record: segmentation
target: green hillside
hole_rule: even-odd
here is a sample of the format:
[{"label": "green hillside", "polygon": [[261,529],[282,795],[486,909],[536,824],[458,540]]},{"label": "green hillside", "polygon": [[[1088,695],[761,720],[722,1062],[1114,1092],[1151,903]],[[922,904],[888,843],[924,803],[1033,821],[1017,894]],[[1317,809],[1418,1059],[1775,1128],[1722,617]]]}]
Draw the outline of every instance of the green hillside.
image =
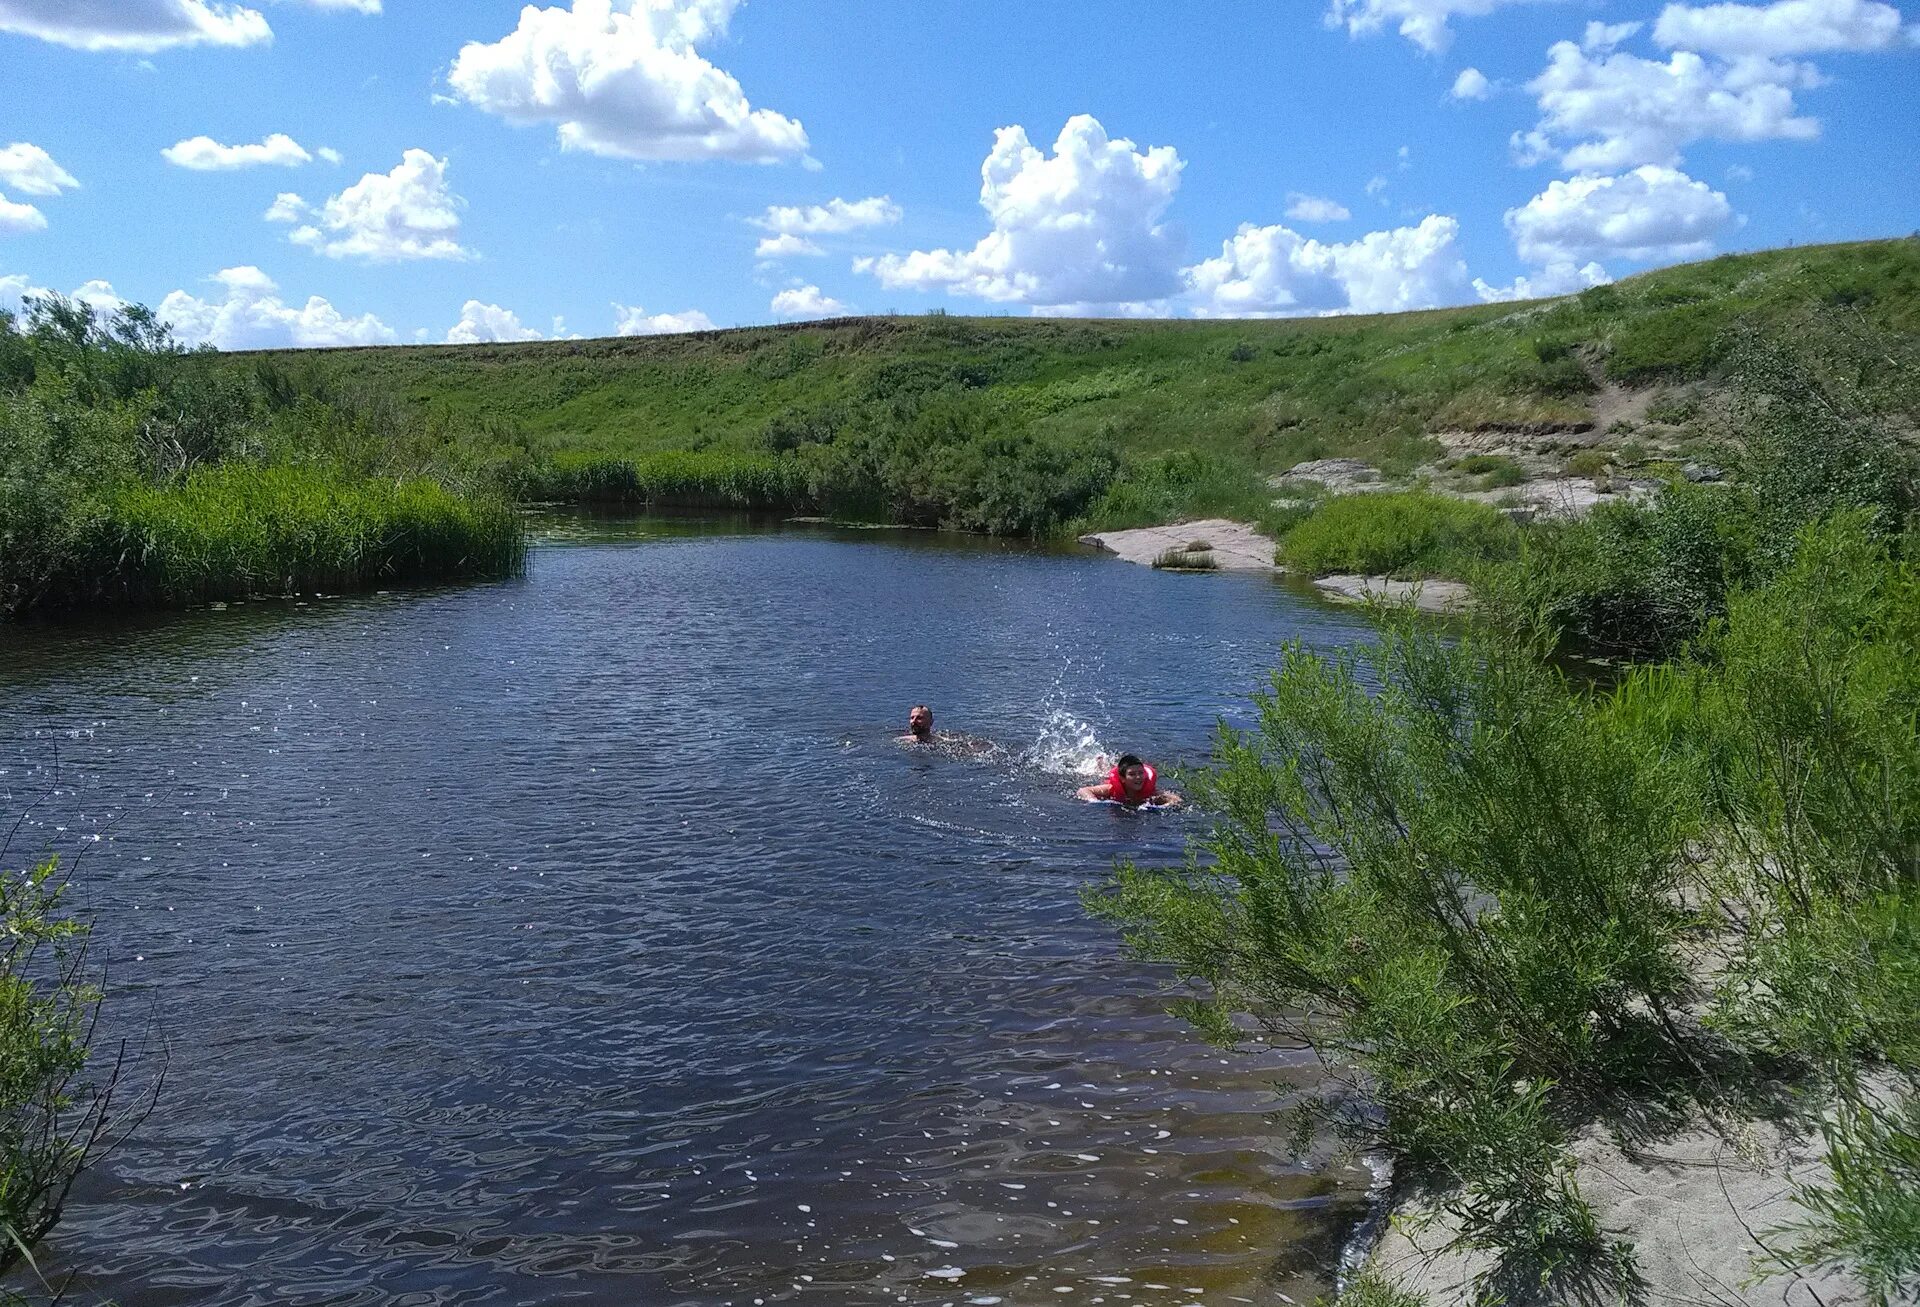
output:
[{"label": "green hillside", "polygon": [[[1595,422],[1594,400],[1605,386],[1677,388],[1713,380],[1745,327],[1823,350],[1834,367],[1893,348],[1905,365],[1920,334],[1920,240],[1906,239],[1729,256],[1659,271],[1558,301],[1480,306],[1389,316],[1216,322],[924,317],[865,318],[668,337],[348,350],[285,358],[342,384],[378,390],[457,422],[480,418],[521,431],[535,450],[620,454],[713,448],[775,452],[834,439],[876,420],[875,407],[897,417],[938,397],[967,401],[961,420],[1057,443],[1100,442],[1125,455],[1184,449],[1222,456],[1267,473],[1322,455],[1354,455],[1403,473],[1440,453],[1430,436],[1440,431],[1574,432]],[[1856,366],[1847,383],[1875,391],[1877,406],[1912,413],[1912,378],[1888,378]]]}]

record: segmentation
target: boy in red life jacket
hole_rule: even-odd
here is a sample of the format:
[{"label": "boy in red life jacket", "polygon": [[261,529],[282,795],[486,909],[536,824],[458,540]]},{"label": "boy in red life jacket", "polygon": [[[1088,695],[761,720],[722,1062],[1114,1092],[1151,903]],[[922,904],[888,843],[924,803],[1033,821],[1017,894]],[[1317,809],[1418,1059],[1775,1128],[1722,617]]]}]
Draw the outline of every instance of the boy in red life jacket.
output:
[{"label": "boy in red life jacket", "polygon": [[1178,807],[1185,801],[1178,793],[1158,790],[1156,771],[1139,757],[1129,754],[1121,757],[1104,782],[1080,788],[1077,793],[1078,798],[1088,801],[1112,801],[1131,807]]}]

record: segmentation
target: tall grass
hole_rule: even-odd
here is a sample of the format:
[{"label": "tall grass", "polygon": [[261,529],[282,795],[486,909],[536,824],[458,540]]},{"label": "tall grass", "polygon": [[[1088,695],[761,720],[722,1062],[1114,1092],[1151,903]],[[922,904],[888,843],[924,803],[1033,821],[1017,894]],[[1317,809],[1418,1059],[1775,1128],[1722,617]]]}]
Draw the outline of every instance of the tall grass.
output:
[{"label": "tall grass", "polygon": [[1487,505],[1416,491],[1344,495],[1326,501],[1285,535],[1280,545],[1280,559],[1289,566],[1314,576],[1341,573],[1383,574],[1400,577],[1465,576],[1486,563],[1510,557],[1519,549],[1519,531],[1508,519]]},{"label": "tall grass", "polygon": [[504,501],[465,498],[427,480],[347,479],[319,469],[224,465],[194,472],[177,484],[125,487],[108,497],[104,511],[80,535],[73,555],[61,561],[44,604],[105,603],[164,606],[266,594],[357,590],[398,583],[510,574],[522,564],[525,545],[519,517]]},{"label": "tall grass", "polygon": [[520,488],[525,497],[586,503],[621,503],[665,507],[758,509],[794,509],[808,502],[804,473],[794,459],[729,450],[655,452],[622,458],[581,452],[561,453],[533,471]]}]

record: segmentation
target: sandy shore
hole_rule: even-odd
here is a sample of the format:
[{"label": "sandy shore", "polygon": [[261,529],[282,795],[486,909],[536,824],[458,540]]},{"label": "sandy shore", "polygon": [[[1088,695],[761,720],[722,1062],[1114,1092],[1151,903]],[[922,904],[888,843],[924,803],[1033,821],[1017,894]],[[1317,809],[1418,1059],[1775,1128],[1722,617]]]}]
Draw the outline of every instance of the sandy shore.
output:
[{"label": "sandy shore", "polygon": [[[1777,1272],[1757,1259],[1760,1237],[1802,1214],[1791,1198],[1795,1182],[1824,1182],[1829,1174],[1814,1142],[1793,1138],[1767,1122],[1741,1121],[1710,1127],[1704,1123],[1627,1146],[1593,1129],[1576,1141],[1577,1183],[1609,1236],[1632,1247],[1640,1284],[1562,1284],[1542,1290],[1536,1282],[1508,1287],[1507,1307],[1559,1304],[1641,1304],[1657,1307],[1862,1307],[1868,1300],[1858,1284],[1838,1273]],[[1444,1251],[1457,1226],[1416,1200],[1396,1210],[1370,1264],[1391,1282],[1424,1295],[1432,1307],[1476,1302],[1476,1281],[1494,1268],[1486,1253]]]}]

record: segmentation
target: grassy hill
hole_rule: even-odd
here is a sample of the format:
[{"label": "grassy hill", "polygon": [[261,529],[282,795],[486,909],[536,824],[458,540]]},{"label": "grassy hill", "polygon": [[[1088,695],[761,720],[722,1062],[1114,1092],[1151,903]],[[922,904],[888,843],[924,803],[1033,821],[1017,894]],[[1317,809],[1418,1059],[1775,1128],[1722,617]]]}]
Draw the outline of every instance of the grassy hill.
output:
[{"label": "grassy hill", "polygon": [[[137,308],[106,316],[55,297],[17,318],[0,312],[0,614],[56,604],[170,603],[241,594],[366,585],[511,568],[519,556],[510,501],[565,500],[740,507],[1036,536],[1226,514],[1283,532],[1305,509],[1277,493],[1271,478],[1305,459],[1356,456],[1387,480],[1470,497],[1522,496],[1562,480],[1643,478],[1714,458],[1744,420],[1733,381],[1759,351],[1786,355],[1826,399],[1901,440],[1920,417],[1920,238],[1737,255],[1653,273],[1563,299],[1372,317],[1220,321],[883,317],[635,339],[229,354],[181,350],[153,314]],[[1349,505],[1319,523],[1321,565],[1433,572],[1461,551],[1432,540],[1487,540],[1492,508],[1440,514],[1416,495],[1382,535],[1382,513]],[[1346,523],[1366,528],[1379,542],[1358,554]]]},{"label": "grassy hill", "polygon": [[849,432],[950,400],[949,425],[1017,433],[1061,448],[1098,444],[1130,460],[1179,449],[1213,457],[1254,473],[1274,473],[1304,459],[1351,454],[1402,474],[1440,456],[1439,432],[1579,433],[1605,421],[1618,388],[1658,388],[1675,398],[1664,410],[1679,437],[1689,434],[1686,410],[1703,411],[1697,386],[1714,383],[1745,331],[1790,341],[1878,409],[1913,417],[1915,342],[1920,339],[1920,240],[1904,239],[1729,256],[1655,272],[1557,301],[1479,306],[1387,316],[1216,322],[923,317],[864,318],[667,337],[347,350],[279,358],[339,385],[381,392],[450,424],[514,430],[536,457],[568,452],[625,457],[670,449],[778,453],[844,438]]}]

